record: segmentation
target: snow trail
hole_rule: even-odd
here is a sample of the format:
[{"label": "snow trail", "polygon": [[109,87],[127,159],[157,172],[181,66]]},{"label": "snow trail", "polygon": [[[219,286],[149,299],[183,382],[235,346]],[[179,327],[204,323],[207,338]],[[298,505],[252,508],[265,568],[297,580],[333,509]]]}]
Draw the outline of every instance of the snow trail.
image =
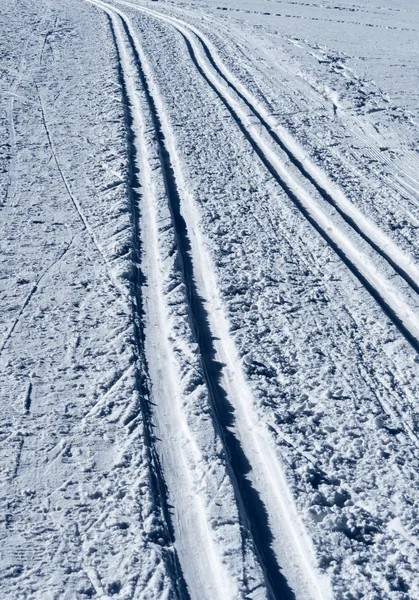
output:
[{"label": "snow trail", "polygon": [[[390,44],[376,65],[376,41],[347,25],[324,28],[315,20],[303,24],[244,8],[235,0],[222,12],[216,2],[159,3],[148,0],[86,0],[39,6],[28,0],[8,4],[1,45],[5,62],[4,118],[0,120],[5,139],[0,170],[3,266],[0,352],[2,409],[0,414],[3,548],[0,563],[2,597],[116,597],[161,600],[329,600],[342,597],[419,598],[416,476],[419,471],[418,261],[415,205],[402,190],[415,183],[413,152],[414,126],[400,101],[413,102],[414,87],[391,99],[399,77],[391,53],[411,70],[414,61]],[[323,6],[287,2],[287,11],[322,17]],[[249,0],[249,7],[259,8],[265,0]],[[365,62],[357,55],[361,38]],[[393,39],[403,46],[404,32]]]},{"label": "snow trail", "polygon": [[[159,12],[122,0],[115,0],[120,4],[146,13],[172,25],[183,35],[192,61],[202,76],[226,107],[246,138],[267,168],[301,212],[376,300],[415,349],[419,351],[419,320],[417,314],[417,293],[419,289],[419,271],[412,258],[404,254],[388,236],[366,218],[327,178],[318,167],[310,162],[288,133],[282,130],[282,138],[274,127],[268,123],[269,116],[263,108],[258,110],[257,103],[241,84],[231,81],[233,77],[220,61],[215,59],[199,30],[176,18],[163,15]],[[355,243],[357,235],[371,246],[379,259],[383,258],[408,285],[408,290],[414,291],[413,303],[397,290],[390,280],[381,273],[374,258]],[[355,236],[349,236],[336,217],[341,217],[346,225],[351,226]],[[259,125],[255,125],[247,111],[249,107],[262,125],[262,133]],[[333,206],[336,215],[323,207],[321,201]],[[272,139],[279,145],[279,149],[274,147]],[[202,46],[196,44],[196,36]]]},{"label": "snow trail", "polygon": [[290,161],[313,186],[318,191],[322,198],[335,208],[341,217],[383,258],[389,263],[392,267],[412,288],[415,292],[419,294],[419,270],[412,257],[407,255],[377,226],[366,217],[353,203],[348,200],[342,191],[333,184],[322,170],[309,159],[304,151],[284,128],[280,126],[261,104],[257,102],[240,82],[236,80],[231,73],[218,58],[214,49],[210,50],[210,42],[195,28],[191,28],[199,40],[202,46],[209,63],[231,89],[245,104],[259,120],[275,143],[283,150]]},{"label": "snow trail", "polygon": [[[202,395],[201,384],[192,392],[187,389],[183,366],[179,362],[179,346],[185,342],[174,324],[175,317],[170,311],[171,298],[167,290],[167,261],[162,244],[162,232],[168,227],[159,225],[164,217],[161,205],[170,201],[175,235],[182,267],[184,284],[188,288],[189,304],[195,300],[191,299],[192,275],[184,265],[188,260],[184,237],[180,233],[179,214],[175,214],[176,183],[171,174],[171,158],[167,152],[160,128],[159,117],[142,70],[142,59],[136,38],[121,16],[122,28],[115,11],[99,2],[93,2],[109,15],[115,35],[130,106],[140,180],[140,229],[137,233],[141,240],[140,262],[144,280],[141,291],[144,297],[141,301],[145,323],[144,350],[148,365],[157,431],[160,438],[159,446],[171,503],[175,506],[175,542],[190,593],[193,598],[240,598],[248,594],[250,584],[259,599],[266,597],[261,580],[257,582],[258,570],[251,565],[255,560],[248,538],[246,525],[234,524],[229,539],[223,539],[222,530],[228,530],[228,521],[234,519],[234,513],[225,505],[219,530],[211,517],[211,504],[234,499],[227,475],[220,463],[216,440],[202,450],[187,407]],[[237,543],[243,553],[240,580],[228,556],[228,545]],[[147,139],[147,129],[156,135],[154,143]],[[191,363],[193,349],[186,349]],[[209,472],[206,463],[212,464]]]},{"label": "snow trail", "polygon": [[[251,96],[244,87],[234,81],[228,71],[209,49],[199,30],[176,18],[163,15],[159,12],[122,0],[115,1],[171,24],[183,35],[192,61],[201,75],[223,103],[250,144],[266,167],[304,216],[332,248],[379,304],[415,349],[419,351],[419,326],[417,293],[419,289],[419,271],[412,258],[406,255],[376,225],[372,223],[336,188],[328,180],[318,167],[306,159],[303,152],[286,132],[282,130],[282,138],[275,127],[268,123],[269,116],[258,109],[256,101],[250,100]],[[390,281],[391,277],[385,276],[379,267],[381,258],[385,260],[393,271],[408,284],[407,299]],[[362,248],[364,240],[375,252],[376,257]],[[353,236],[346,233],[345,225],[351,225]],[[332,212],[323,206],[322,202],[332,206]],[[252,119],[256,116],[259,120],[259,126]],[[339,219],[343,220],[343,225],[339,224]],[[248,112],[250,107],[252,116]]]},{"label": "snow trail", "polygon": [[[199,222],[193,200],[189,195],[184,182],[175,142],[153,76],[128,18],[119,10],[97,1],[97,5],[120,16],[125,33],[137,55],[137,64],[144,74],[150,111],[155,125],[154,129],[160,144],[160,155],[165,177],[165,185],[181,262],[182,279],[185,286],[192,330],[199,350],[204,379],[212,405],[214,425],[223,443],[228,461],[228,471],[234,484],[236,500],[244,529],[251,532],[259,561],[262,566],[270,597],[277,598],[299,598],[329,598],[330,594],[328,583],[317,571],[311,543],[299,518],[286,484],[279,460],[264,429],[255,425],[257,418],[253,408],[253,398],[245,382],[223,310],[211,261],[204,248],[204,242],[199,233]],[[165,338],[164,312],[155,303],[147,305],[153,329],[153,340]],[[179,459],[176,452],[166,474],[169,479],[186,465],[173,464]],[[159,280],[152,276],[159,270],[155,261],[153,268],[147,269],[153,283],[150,288],[159,287]],[[156,369],[155,379],[163,397],[164,378],[160,369]],[[142,230],[145,237],[154,237],[154,247],[158,246],[158,233]],[[180,527],[181,544],[194,542]],[[174,372],[168,390],[178,385],[179,373]],[[225,579],[224,590],[219,589],[217,597],[226,598]],[[164,420],[168,418],[156,408],[156,414]],[[193,596],[202,594],[197,586]],[[171,363],[168,351],[166,355],[167,365]],[[160,302],[164,302],[164,294],[159,293]],[[206,563],[202,555],[199,560]],[[203,568],[196,563],[195,568]]]}]

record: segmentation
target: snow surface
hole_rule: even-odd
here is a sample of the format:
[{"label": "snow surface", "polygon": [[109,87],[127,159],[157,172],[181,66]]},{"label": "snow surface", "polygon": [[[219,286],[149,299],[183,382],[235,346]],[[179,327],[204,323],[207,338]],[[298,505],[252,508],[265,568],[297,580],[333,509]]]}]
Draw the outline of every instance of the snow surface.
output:
[{"label": "snow surface", "polygon": [[419,359],[419,207],[418,106],[419,6],[415,0],[337,1],[309,0],[2,0],[1,23],[0,282],[1,498],[0,599],[81,600],[86,598],[214,600],[252,599],[339,600],[416,600],[419,596]]}]

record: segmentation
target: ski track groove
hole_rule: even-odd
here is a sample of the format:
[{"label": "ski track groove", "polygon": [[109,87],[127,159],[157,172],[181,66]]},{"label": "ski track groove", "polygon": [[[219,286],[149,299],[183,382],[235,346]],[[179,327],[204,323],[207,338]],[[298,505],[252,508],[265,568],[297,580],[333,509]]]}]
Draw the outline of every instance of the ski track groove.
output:
[{"label": "ski track groove", "polygon": [[[419,294],[419,278],[419,273],[416,268],[412,269],[413,274],[409,273],[406,267],[401,266],[392,254],[399,252],[393,243],[384,233],[385,243],[384,247],[378,243],[377,236],[382,232],[367,233],[357,221],[363,219],[365,227],[373,228],[360,213],[354,216],[344,210],[341,205],[349,202],[345,199],[336,200],[334,194],[342,195],[340,191],[332,192],[328,190],[329,184],[324,185],[310,170],[314,169],[311,164],[309,169],[304,164],[304,159],[299,159],[296,155],[281,138],[256,105],[247,98],[234,83],[231,78],[226,77],[216,63],[213,56],[203,38],[198,37],[208,60],[214,69],[225,82],[231,88],[263,125],[272,139],[286,155],[290,161],[313,186],[324,200],[334,207],[343,220],[375,250],[406,282],[412,288],[416,294]],[[404,261],[407,267],[412,266],[409,259],[405,257]],[[386,250],[387,245],[391,245],[392,253]],[[314,171],[318,171],[317,166]]]},{"label": "ski track groove", "polygon": [[[160,159],[181,263],[182,278],[187,291],[187,302],[192,330],[199,349],[204,378],[212,403],[214,425],[224,446],[229,474],[234,486],[241,522],[250,530],[258,558],[263,571],[270,598],[295,598],[294,592],[281,571],[283,561],[287,563],[288,575],[292,575],[292,585],[303,591],[304,597],[330,598],[329,584],[316,570],[312,547],[295,508],[277,457],[265,430],[251,435],[250,448],[251,459],[247,456],[241,444],[253,426],[256,416],[251,408],[253,400],[244,380],[233,342],[230,337],[227,321],[223,316],[223,327],[216,326],[220,310],[218,292],[208,301],[211,292],[206,285],[198,287],[197,280],[203,271],[207,274],[211,261],[206,257],[201,236],[194,246],[189,237],[190,233],[198,239],[196,216],[186,217],[182,214],[196,213],[192,199],[183,202],[187,194],[172,132],[165,113],[165,109],[149,66],[127,16],[116,8],[98,0],[92,0],[94,4],[109,14],[119,16],[135,57],[137,68],[147,99],[159,148]],[[219,332],[224,339],[220,347],[214,345]],[[229,374],[223,372],[224,357],[229,365]],[[241,414],[236,422],[233,417],[233,408]],[[236,424],[240,430],[239,439],[232,430]],[[267,481],[269,489],[267,495],[262,489]],[[275,535],[271,530],[271,522],[275,523]],[[229,393],[235,400],[230,404]],[[266,499],[269,504],[269,511],[264,503]],[[294,566],[298,574],[291,573]],[[215,274],[212,284],[216,287]],[[279,524],[281,517],[285,523]],[[257,472],[252,474],[255,465]]]},{"label": "ski track groove", "polygon": [[419,331],[415,316],[411,311],[411,317],[415,324],[414,333],[410,332],[410,326],[405,326],[403,317],[399,315],[399,310],[393,308],[393,302],[387,300],[384,290],[386,286],[382,285],[382,293],[376,287],[362,272],[356,262],[349,257],[345,251],[328,232],[328,228],[321,225],[301,201],[299,197],[281,176],[263,150],[254,139],[234,109],[207,76],[197,61],[189,40],[184,36],[185,42],[191,57],[198,71],[213,90],[233,117],[236,123],[243,134],[270,173],[298,209],[309,222],[323,238],[376,301],[413,347],[419,353]]},{"label": "ski track groove", "polygon": [[[240,130],[267,169],[300,212],[333,250],[374,299],[414,349],[419,353],[419,322],[414,310],[388,280],[380,274],[365,254],[358,250],[347,236],[312,198],[273,150],[271,145],[247,123],[249,119],[229,90],[225,91],[225,86],[231,89],[259,121],[267,135],[280,149],[291,163],[327,204],[331,205],[341,218],[406,282],[416,295],[419,291],[419,271],[412,259],[404,254],[388,236],[372,223],[353,205],[332,185],[316,166],[298,158],[299,150],[292,149],[295,144],[288,133],[286,142],[281,138],[258,108],[256,100],[249,100],[250,94],[239,84],[235,84],[220,59],[215,59],[199,30],[181,20],[123,0],[114,0],[118,3],[158,19],[175,27],[183,37],[193,64],[201,76],[225,106]],[[215,73],[208,69],[197,48],[195,36],[198,40]]]},{"label": "ski track groove", "polygon": [[160,461],[155,445],[153,432],[152,413],[150,398],[150,380],[148,372],[144,346],[145,338],[143,316],[143,307],[141,290],[143,283],[143,274],[140,267],[142,247],[139,226],[140,220],[138,191],[139,185],[136,163],[137,150],[135,146],[135,138],[126,81],[115,29],[111,16],[106,12],[117,58],[119,83],[122,91],[125,125],[127,133],[128,165],[128,188],[132,216],[133,270],[133,301],[134,327],[137,349],[139,354],[138,358],[144,365],[142,369],[136,368],[136,376],[139,401],[144,425],[145,441],[149,455],[149,472],[155,498],[162,512],[166,531],[166,543],[168,550],[164,556],[178,599],[189,600],[178,557],[174,549],[174,532],[167,499],[168,494]]},{"label": "ski track groove", "polygon": [[[247,466],[243,468],[247,461],[233,433],[228,429],[231,425],[230,408],[225,391],[220,384],[221,376],[221,366],[217,363],[206,311],[196,288],[194,268],[192,261],[190,243],[186,224],[181,213],[181,201],[170,151],[168,150],[158,109],[142,66],[142,61],[131,32],[124,18],[120,14],[125,32],[133,50],[142,84],[146,94],[158,144],[165,185],[176,236],[176,241],[179,252],[183,282],[187,290],[188,307],[193,334],[199,348],[205,383],[210,396],[215,417],[214,424],[224,446],[231,479],[235,482],[236,500],[245,529],[250,529],[255,543],[268,585],[271,589],[274,597],[293,598],[293,594],[289,590],[270,549],[271,536],[266,511],[246,477]],[[253,515],[251,506],[258,507]]]},{"label": "ski track groove", "polygon": [[[215,306],[220,292],[215,288],[212,303],[199,281],[200,271],[206,264],[194,245],[195,236],[201,240],[200,234],[190,228],[191,221],[183,215],[194,201],[184,201],[184,182],[179,178],[180,161],[158,89],[130,20],[124,13],[100,0],[85,0],[105,12],[108,21],[115,51],[126,133],[128,176],[127,186],[131,212],[132,240],[132,272],[130,295],[113,275],[110,265],[61,168],[46,119],[42,97],[36,84],[44,126],[53,157],[63,183],[83,225],[102,259],[110,281],[125,298],[129,298],[133,315],[136,361],[124,371],[116,373],[101,397],[82,420],[96,413],[106,398],[133,370],[136,381],[138,411],[132,416],[130,407],[122,417],[131,437],[141,417],[144,428],[144,441],[148,456],[149,473],[157,509],[163,517],[164,548],[162,555],[177,598],[181,600],[191,600],[176,550],[176,542],[168,498],[169,494],[153,431],[152,384],[148,369],[144,322],[146,308],[143,296],[145,281],[141,259],[143,248],[141,221],[143,217],[140,201],[142,183],[138,171],[138,132],[134,125],[132,93],[127,82],[133,68],[137,70],[148,107],[159,152],[160,165],[149,164],[151,173],[161,168],[169,208],[176,241],[172,254],[178,254],[193,337],[198,346],[205,383],[212,403],[214,427],[221,439],[226,454],[227,472],[219,488],[229,476],[233,482],[242,530],[249,528],[264,573],[270,600],[294,600],[296,596],[281,572],[281,566],[274,552],[269,509],[264,504],[248,475],[253,463],[241,446],[240,437],[235,434],[235,403],[228,402],[237,381],[229,386],[225,384],[224,365],[216,346],[216,333],[226,331],[226,353],[234,342],[227,329],[214,330]],[[174,26],[184,40],[191,61],[199,74],[216,95],[265,167],[300,212],[371,295],[413,348],[419,352],[419,323],[410,316],[404,320],[404,298],[396,293],[396,309],[391,295],[383,294],[358,265],[323,224],[316,219],[298,192],[281,173],[267,148],[238,107],[236,95],[264,128],[272,142],[287,156],[288,160],[357,235],[361,238],[402,278],[415,294],[419,294],[419,271],[414,263],[383,233],[381,242],[379,229],[365,220],[363,224],[346,212],[327,182],[323,184],[293,149],[280,136],[258,105],[223,69],[198,30],[182,21],[122,0],[114,0]],[[0,346],[0,357],[43,278],[68,252],[74,241],[74,236],[65,248],[44,270],[32,286]],[[97,594],[108,597],[96,568],[82,564],[82,568]],[[315,463],[311,456],[303,452],[274,426],[267,423],[266,427],[309,461]],[[17,478],[25,439],[19,435],[13,478]],[[32,384],[30,379],[23,402],[25,415],[30,417]],[[329,594],[320,587],[309,591],[316,600],[329,600]],[[217,466],[212,465],[210,470],[202,474],[198,492],[205,489],[205,480]],[[389,415],[396,414],[377,392],[377,399]],[[139,595],[146,594],[154,574],[150,572]],[[216,74],[216,81],[202,58],[195,36],[198,40],[206,60]],[[409,425],[398,415],[417,446],[418,438]],[[180,284],[161,290],[167,297],[165,301],[170,304],[169,296]],[[134,66],[126,73],[126,55],[134,56]],[[15,183],[11,181],[6,191],[6,200],[13,195]],[[48,465],[47,470],[67,450],[65,445]],[[130,597],[134,597],[139,578],[133,578]],[[11,99],[11,120],[9,127],[14,136],[13,103]],[[48,36],[52,32],[46,32],[40,58],[41,63]],[[395,528],[398,533],[414,544],[407,533]],[[199,225],[197,215],[192,215],[192,223]],[[125,61],[121,54],[121,45],[125,46]],[[239,366],[238,358],[233,356],[231,362]],[[268,463],[276,449],[265,458]],[[209,279],[215,280],[215,273],[209,273]],[[269,450],[269,435],[264,442]],[[247,593],[252,594],[253,590],[248,586]],[[246,389],[242,394],[249,400]],[[246,550],[243,537],[243,556]],[[234,93],[226,93],[225,86]],[[318,583],[313,577],[313,588]]]},{"label": "ski track groove", "polygon": [[[230,478],[234,481],[240,480],[240,485],[234,485],[236,493],[238,487],[246,489],[247,497],[251,493],[249,489],[250,485],[240,467],[231,468],[232,456],[239,456],[239,450],[233,433],[227,430],[227,425],[219,425],[227,417],[219,413],[228,409],[219,406],[220,402],[225,404],[224,393],[219,382],[220,376],[219,372],[220,367],[215,360],[215,352],[212,347],[211,336],[202,301],[199,297],[194,282],[194,276],[186,225],[180,213],[180,199],[170,153],[167,149],[159,113],[142,66],[142,61],[132,34],[123,17],[119,14],[126,35],[135,58],[139,76],[148,104],[159,151],[162,170],[179,253],[183,282],[187,289],[188,305],[192,330],[200,351],[205,383],[211,398],[215,416],[214,426],[223,442],[227,458],[227,464]],[[261,546],[264,556],[263,564],[270,562],[269,574],[265,571],[267,581],[273,578],[269,585],[275,590],[271,597],[293,598],[269,548]],[[236,499],[244,530],[253,529],[252,533],[256,536],[255,522],[250,526],[245,503],[239,494]],[[268,522],[263,507],[256,496],[251,500],[259,509],[259,520],[265,523],[265,531],[266,547],[270,542]],[[231,451],[233,443],[237,448]],[[243,455],[240,460],[247,462]]]},{"label": "ski track groove", "polygon": [[[164,287],[156,274],[160,269],[157,256],[159,252],[158,243],[158,220],[155,203],[157,198],[154,197],[156,191],[153,185],[152,178],[161,168],[159,157],[155,154],[158,149],[153,148],[153,153],[150,158],[144,137],[144,126],[149,133],[153,133],[153,126],[147,121],[146,127],[143,122],[142,107],[138,99],[137,86],[138,73],[133,84],[131,80],[131,109],[133,117],[136,121],[135,126],[135,132],[138,138],[139,150],[142,159],[139,167],[143,172],[140,181],[143,187],[141,214],[143,219],[146,223],[138,233],[139,239],[143,234],[145,239],[140,241],[145,247],[145,252],[149,254],[148,265],[144,266],[148,284],[144,291],[148,289],[154,290],[149,299],[157,308],[157,315],[153,313],[159,322],[156,332],[147,332],[163,342],[159,352],[165,357],[170,396],[178,397],[181,373],[171,371],[177,368],[172,363],[176,362],[174,355],[176,350],[173,346],[173,342],[164,344],[164,338],[169,339],[167,318],[163,315],[161,306],[170,293]],[[223,572],[223,568],[219,564],[212,568],[214,560],[219,560],[214,551],[204,507],[201,496],[193,488],[193,481],[196,476],[196,464],[190,465],[183,448],[177,448],[169,443],[170,448],[169,452],[177,453],[180,459],[173,468],[180,469],[183,474],[179,473],[188,493],[194,498],[193,506],[196,513],[186,517],[186,523],[189,518],[195,519],[194,535],[201,535],[205,548],[200,550],[207,554],[209,571]],[[193,454],[198,456],[198,460],[202,460],[201,452],[196,443],[183,414],[178,416],[171,405],[170,419],[175,422],[174,428],[181,432],[182,443],[192,447]],[[215,578],[204,573],[202,579],[208,584],[211,589],[218,588],[220,593],[224,590],[228,595],[226,578]],[[127,64],[131,57],[127,55],[127,51],[124,47],[125,43],[122,39],[122,33],[118,32],[118,37],[124,57],[125,69],[132,70],[131,64]],[[164,387],[160,389],[155,373],[151,380],[152,386],[159,387],[158,396],[165,393]],[[166,436],[170,439],[174,435],[173,430],[168,427]],[[202,521],[195,521],[197,512]],[[146,305],[148,294],[144,293]],[[109,10],[113,20],[115,15]],[[172,225],[163,229],[173,229]],[[115,27],[119,30],[119,25],[115,23]],[[148,116],[149,109],[145,108]]]}]

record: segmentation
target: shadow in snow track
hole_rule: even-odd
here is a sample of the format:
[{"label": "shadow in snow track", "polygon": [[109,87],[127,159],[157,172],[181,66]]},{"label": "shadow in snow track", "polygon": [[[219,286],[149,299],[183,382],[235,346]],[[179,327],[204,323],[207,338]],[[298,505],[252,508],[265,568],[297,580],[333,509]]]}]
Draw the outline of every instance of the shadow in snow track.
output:
[{"label": "shadow in snow track", "polygon": [[[134,140],[133,123],[128,95],[116,37],[111,17],[106,12],[117,57],[118,69],[118,77],[121,88],[127,141],[128,163],[128,187],[131,211],[132,227],[132,270],[134,325],[136,346],[143,369],[136,369],[136,376],[139,401],[139,412],[143,419],[145,444],[148,450],[149,462],[149,471],[154,499],[162,512],[167,530],[158,530],[156,537],[163,537],[166,545],[163,554],[178,600],[191,600],[182,571],[178,556],[174,548],[174,531],[168,501],[168,492],[158,455],[154,443],[151,402],[149,398],[148,371],[144,348],[144,311],[142,303],[142,287],[145,283],[145,278],[139,266],[141,257],[141,239],[139,227],[140,219],[140,213],[139,206],[140,194],[136,191],[141,189],[138,170],[136,163],[137,152]],[[129,426],[138,415],[134,415],[123,424]]]},{"label": "shadow in snow track", "polygon": [[417,353],[419,350],[419,340],[408,329],[403,322],[387,302],[377,291],[364,276],[357,267],[337,244],[328,234],[326,230],[322,228],[303,205],[295,194],[284,181],[263,151],[242,122],[239,116],[229,102],[211,81],[198,63],[192,46],[189,40],[182,32],[178,30],[180,34],[183,38],[187,47],[191,60],[200,74],[224,105],[230,114],[243,135],[267,169],[299,211],[334,251],[351,272],[361,283],[379,305],[383,311],[390,319],[400,332],[411,345]]},{"label": "shadow in snow track", "polygon": [[245,104],[265,128],[272,139],[286,155],[290,161],[313,186],[324,200],[334,207],[335,209],[345,222],[385,260],[389,263],[392,268],[399,274],[414,291],[417,294],[419,294],[419,286],[409,274],[400,265],[395,262],[387,252],[370,238],[354,220],[351,216],[345,213],[331,195],[310,173],[305,167],[303,162],[296,157],[287,147],[276,132],[266,120],[261,113],[246,97],[223,73],[216,63],[207,45],[201,37],[197,36],[199,41],[210,64],[216,72]]},{"label": "shadow in snow track", "polygon": [[264,574],[271,600],[295,600],[295,595],[281,571],[272,547],[273,537],[270,529],[268,513],[258,493],[252,485],[248,477],[251,467],[234,432],[234,410],[222,385],[223,365],[217,361],[215,347],[203,298],[198,295],[194,274],[190,243],[187,227],[181,212],[181,202],[171,158],[168,151],[162,125],[157,108],[142,66],[142,62],[125,20],[121,18],[125,33],[129,41],[135,58],[139,76],[146,95],[158,143],[166,190],[177,242],[179,266],[187,293],[189,315],[192,331],[199,348],[201,364],[205,383],[208,390],[212,406],[214,425],[223,443],[227,462],[227,467],[234,486],[241,521],[242,535],[248,539],[250,534]]}]

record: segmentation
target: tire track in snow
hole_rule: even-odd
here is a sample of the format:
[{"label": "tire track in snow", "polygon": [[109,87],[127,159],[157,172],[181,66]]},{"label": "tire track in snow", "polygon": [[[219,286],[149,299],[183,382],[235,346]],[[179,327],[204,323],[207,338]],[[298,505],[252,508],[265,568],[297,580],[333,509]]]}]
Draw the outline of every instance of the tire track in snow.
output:
[{"label": "tire track in snow", "polygon": [[[364,215],[344,197],[343,193],[332,185],[318,167],[301,157],[302,152],[287,133],[283,139],[257,107],[257,102],[250,100],[251,96],[244,87],[232,81],[232,77],[219,59],[215,59],[201,33],[195,28],[178,19],[123,0],[115,0],[120,4],[127,6],[168,23],[175,27],[184,38],[191,60],[202,77],[224,105],[243,134],[267,169],[297,208],[323,238],[376,301],[412,346],[419,352],[419,321],[417,310],[378,269],[365,252],[346,233],[336,222],[339,217],[375,251],[379,259],[383,258],[410,287],[415,295],[419,290],[419,271],[412,259],[404,254],[377,226],[366,219]],[[320,199],[333,207],[337,217],[332,218],[315,197],[317,192]],[[258,126],[253,123],[254,116],[259,120]],[[251,115],[246,113],[251,109]]]},{"label": "tire track in snow", "polygon": [[[251,408],[253,400],[240,369],[239,362],[218,295],[216,282],[209,259],[205,254],[204,244],[199,234],[199,225],[193,204],[185,188],[174,141],[159,94],[137,39],[125,14],[113,7],[95,0],[95,4],[120,16],[127,37],[134,52],[141,80],[145,89],[157,139],[178,249],[180,253],[182,279],[186,288],[189,314],[195,340],[198,344],[204,378],[212,403],[214,425],[223,443],[228,462],[230,477],[234,483],[242,525],[250,530],[265,577],[270,598],[294,598],[294,589],[299,598],[330,598],[328,584],[316,571],[310,542],[303,529],[277,458],[266,432],[257,425],[257,417]],[[224,591],[216,597],[227,598]],[[281,573],[282,568],[287,578]]]}]

